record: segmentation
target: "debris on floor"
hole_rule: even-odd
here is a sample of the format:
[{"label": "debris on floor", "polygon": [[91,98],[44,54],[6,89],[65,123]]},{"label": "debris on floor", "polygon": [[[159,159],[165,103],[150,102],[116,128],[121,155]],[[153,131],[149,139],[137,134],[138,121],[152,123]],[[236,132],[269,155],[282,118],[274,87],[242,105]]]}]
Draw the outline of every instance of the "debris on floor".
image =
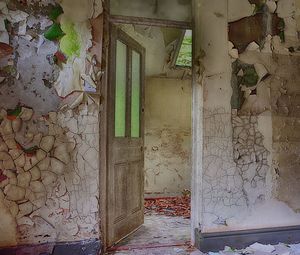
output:
[{"label": "debris on floor", "polygon": [[145,199],[145,214],[148,215],[154,213],[161,215],[171,216],[182,217],[189,219],[190,217],[190,197],[189,193],[184,195],[180,197],[154,198],[149,198]]},{"label": "debris on floor", "polygon": [[241,250],[236,250],[230,247],[225,247],[224,251],[214,252],[210,252],[206,254],[194,248],[188,248],[184,246],[178,247],[164,247],[149,249],[136,249],[125,251],[120,251],[112,254],[125,255],[125,254],[146,255],[171,255],[175,254],[184,255],[300,255],[300,244],[293,244],[289,245],[281,243],[277,245],[266,245],[258,243],[254,243],[245,249]]},{"label": "debris on floor", "polygon": [[114,247],[110,248],[111,254],[161,254],[165,255],[170,254],[176,254],[181,255],[190,254],[190,252],[195,251],[195,248],[190,246],[190,220],[182,217],[178,217],[154,214],[150,215],[145,215],[145,223],[134,233]]}]

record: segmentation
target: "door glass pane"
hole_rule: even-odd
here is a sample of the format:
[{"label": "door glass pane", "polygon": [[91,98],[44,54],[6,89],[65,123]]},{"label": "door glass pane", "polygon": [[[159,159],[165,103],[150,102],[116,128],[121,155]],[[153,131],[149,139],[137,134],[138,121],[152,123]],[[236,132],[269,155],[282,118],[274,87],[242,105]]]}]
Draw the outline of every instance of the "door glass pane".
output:
[{"label": "door glass pane", "polygon": [[140,89],[141,81],[140,72],[141,74],[140,65],[140,54],[135,51],[132,51],[132,78],[131,99],[131,137],[140,137]]},{"label": "door glass pane", "polygon": [[127,46],[121,42],[117,40],[116,55],[116,77],[115,100],[115,137],[125,137],[126,131],[126,73],[127,67],[126,69],[127,57],[126,58],[127,50]]}]

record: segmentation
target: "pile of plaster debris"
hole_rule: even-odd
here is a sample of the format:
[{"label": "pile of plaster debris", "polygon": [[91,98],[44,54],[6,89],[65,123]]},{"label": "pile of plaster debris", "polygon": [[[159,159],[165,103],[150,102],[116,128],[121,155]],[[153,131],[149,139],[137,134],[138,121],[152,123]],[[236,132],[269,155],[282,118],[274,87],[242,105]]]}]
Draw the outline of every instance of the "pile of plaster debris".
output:
[{"label": "pile of plaster debris", "polygon": [[248,255],[246,254],[253,255],[266,255],[270,254],[275,255],[300,255],[300,244],[285,244],[281,243],[277,245],[269,245],[271,244],[266,245],[258,243],[254,243],[245,249],[241,250],[236,250],[229,247],[224,247],[226,248],[222,251],[218,252],[209,252],[208,255]]},{"label": "pile of plaster debris", "polygon": [[151,198],[145,199],[145,213],[147,214],[151,214],[155,213],[161,215],[182,217],[186,218],[190,218],[190,195],[184,195],[180,197],[157,198]]}]

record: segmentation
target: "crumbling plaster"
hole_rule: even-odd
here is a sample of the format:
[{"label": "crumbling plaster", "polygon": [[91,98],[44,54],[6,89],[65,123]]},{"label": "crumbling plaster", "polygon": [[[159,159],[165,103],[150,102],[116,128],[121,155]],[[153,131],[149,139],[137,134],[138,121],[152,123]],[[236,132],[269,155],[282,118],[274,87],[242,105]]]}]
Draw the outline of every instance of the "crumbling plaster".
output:
[{"label": "crumbling plaster", "polygon": [[[298,164],[297,117],[299,71],[298,51],[299,43],[296,26],[292,26],[291,22],[298,14],[297,1],[288,1],[280,0],[272,3],[268,0],[267,6],[261,9],[254,8],[254,13],[246,13],[241,1],[238,5],[233,5],[234,1],[223,1],[218,3],[202,1],[195,1],[197,8],[205,9],[204,17],[197,20],[197,24],[204,21],[214,25],[214,29],[201,31],[202,27],[196,27],[196,36],[200,42],[201,49],[200,64],[202,77],[197,81],[202,81],[203,99],[204,127],[202,185],[202,217],[199,218],[200,228],[203,232],[295,225],[299,225],[300,221],[298,196],[299,192]],[[243,51],[239,52],[235,45],[230,43],[228,48],[227,22],[243,23],[245,18],[256,14],[257,10],[265,16],[265,31],[277,31],[278,35],[267,35],[264,41],[249,42],[249,46],[240,47]],[[285,20],[285,29],[271,30],[269,13],[274,13]],[[262,221],[255,220],[260,214],[269,215],[269,219]],[[241,24],[240,29],[248,29],[255,32],[255,27],[243,27]],[[244,67],[236,66],[237,61],[243,63]],[[246,5],[250,8],[251,4],[244,1]],[[241,42],[246,42],[245,38],[240,38]],[[227,6],[230,11],[227,17]],[[277,9],[273,8],[276,3]],[[240,97],[240,101],[235,100]]]},{"label": "crumbling plaster", "polygon": [[[100,76],[98,56],[92,57],[93,47],[98,47],[102,42],[101,28],[96,35],[93,28],[94,20],[98,20],[97,26],[101,26],[101,19],[98,19],[102,11],[101,1],[89,1],[82,5],[82,1],[0,1],[0,16],[1,28],[0,41],[12,48],[12,52],[4,52],[5,48],[1,48],[1,68],[0,158],[0,210],[1,218],[0,245],[5,246],[51,242],[84,240],[92,238],[98,239],[100,235],[99,224],[99,107],[98,83]],[[54,26],[64,25],[66,21],[75,28],[73,38],[64,38],[67,34],[54,40],[46,38],[47,31]],[[67,41],[67,47],[73,47],[75,38],[79,39],[80,51],[76,54],[68,56],[64,54],[62,40]],[[89,94],[84,92],[86,86],[95,87],[95,93]],[[74,9],[78,10],[74,16]]]}]

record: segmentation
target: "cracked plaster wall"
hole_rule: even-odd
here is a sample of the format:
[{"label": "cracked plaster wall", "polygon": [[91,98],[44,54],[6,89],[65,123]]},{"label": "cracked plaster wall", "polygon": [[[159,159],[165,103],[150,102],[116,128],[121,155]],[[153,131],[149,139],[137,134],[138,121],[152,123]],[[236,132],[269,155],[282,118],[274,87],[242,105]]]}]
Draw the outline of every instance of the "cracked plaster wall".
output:
[{"label": "cracked plaster wall", "polygon": [[145,103],[145,188],[146,196],[166,196],[181,195],[185,189],[190,190],[191,174],[191,164],[190,160],[191,150],[191,79],[184,80],[165,78],[146,78]]},{"label": "cracked plaster wall", "polygon": [[[278,0],[280,1],[266,1],[261,10],[247,1],[223,1],[218,3],[202,1],[196,1],[198,8],[205,9],[205,13],[197,22],[208,22],[215,27],[205,31],[195,31],[201,45],[198,68],[204,96],[203,106],[204,124],[202,187],[202,215],[199,221],[201,228],[204,232],[254,228],[299,225],[300,221],[298,196],[299,192],[298,135],[298,117],[299,46],[297,22],[299,14],[298,1]],[[238,32],[240,40],[237,45],[227,42],[235,36]],[[264,25],[250,21],[256,19],[259,15],[263,16]],[[229,39],[227,32],[227,22],[234,22],[229,24]],[[285,21],[278,22],[277,16]],[[277,24],[284,24],[284,29]],[[244,47],[242,43],[248,43]]]},{"label": "cracked plaster wall", "polygon": [[[92,95],[83,92],[86,85],[96,85],[98,80],[99,55],[92,58],[89,52],[93,52],[95,47],[101,48],[102,39],[98,17],[101,13],[101,1],[88,1],[82,7],[82,1],[50,1],[0,1],[0,28],[1,54],[0,65],[1,69],[0,120],[0,212],[0,246],[7,246],[48,242],[71,241],[99,238],[99,207],[98,203],[99,193],[99,116],[99,100],[96,92]],[[45,32],[54,24],[62,24],[66,20],[75,27],[75,35],[67,47],[74,45],[75,36],[81,46],[77,54],[66,56],[63,52],[62,39],[68,41],[67,34],[54,40],[46,39]],[[55,21],[49,15],[58,3],[64,11]],[[95,23],[99,28],[95,31],[93,27]]]}]

